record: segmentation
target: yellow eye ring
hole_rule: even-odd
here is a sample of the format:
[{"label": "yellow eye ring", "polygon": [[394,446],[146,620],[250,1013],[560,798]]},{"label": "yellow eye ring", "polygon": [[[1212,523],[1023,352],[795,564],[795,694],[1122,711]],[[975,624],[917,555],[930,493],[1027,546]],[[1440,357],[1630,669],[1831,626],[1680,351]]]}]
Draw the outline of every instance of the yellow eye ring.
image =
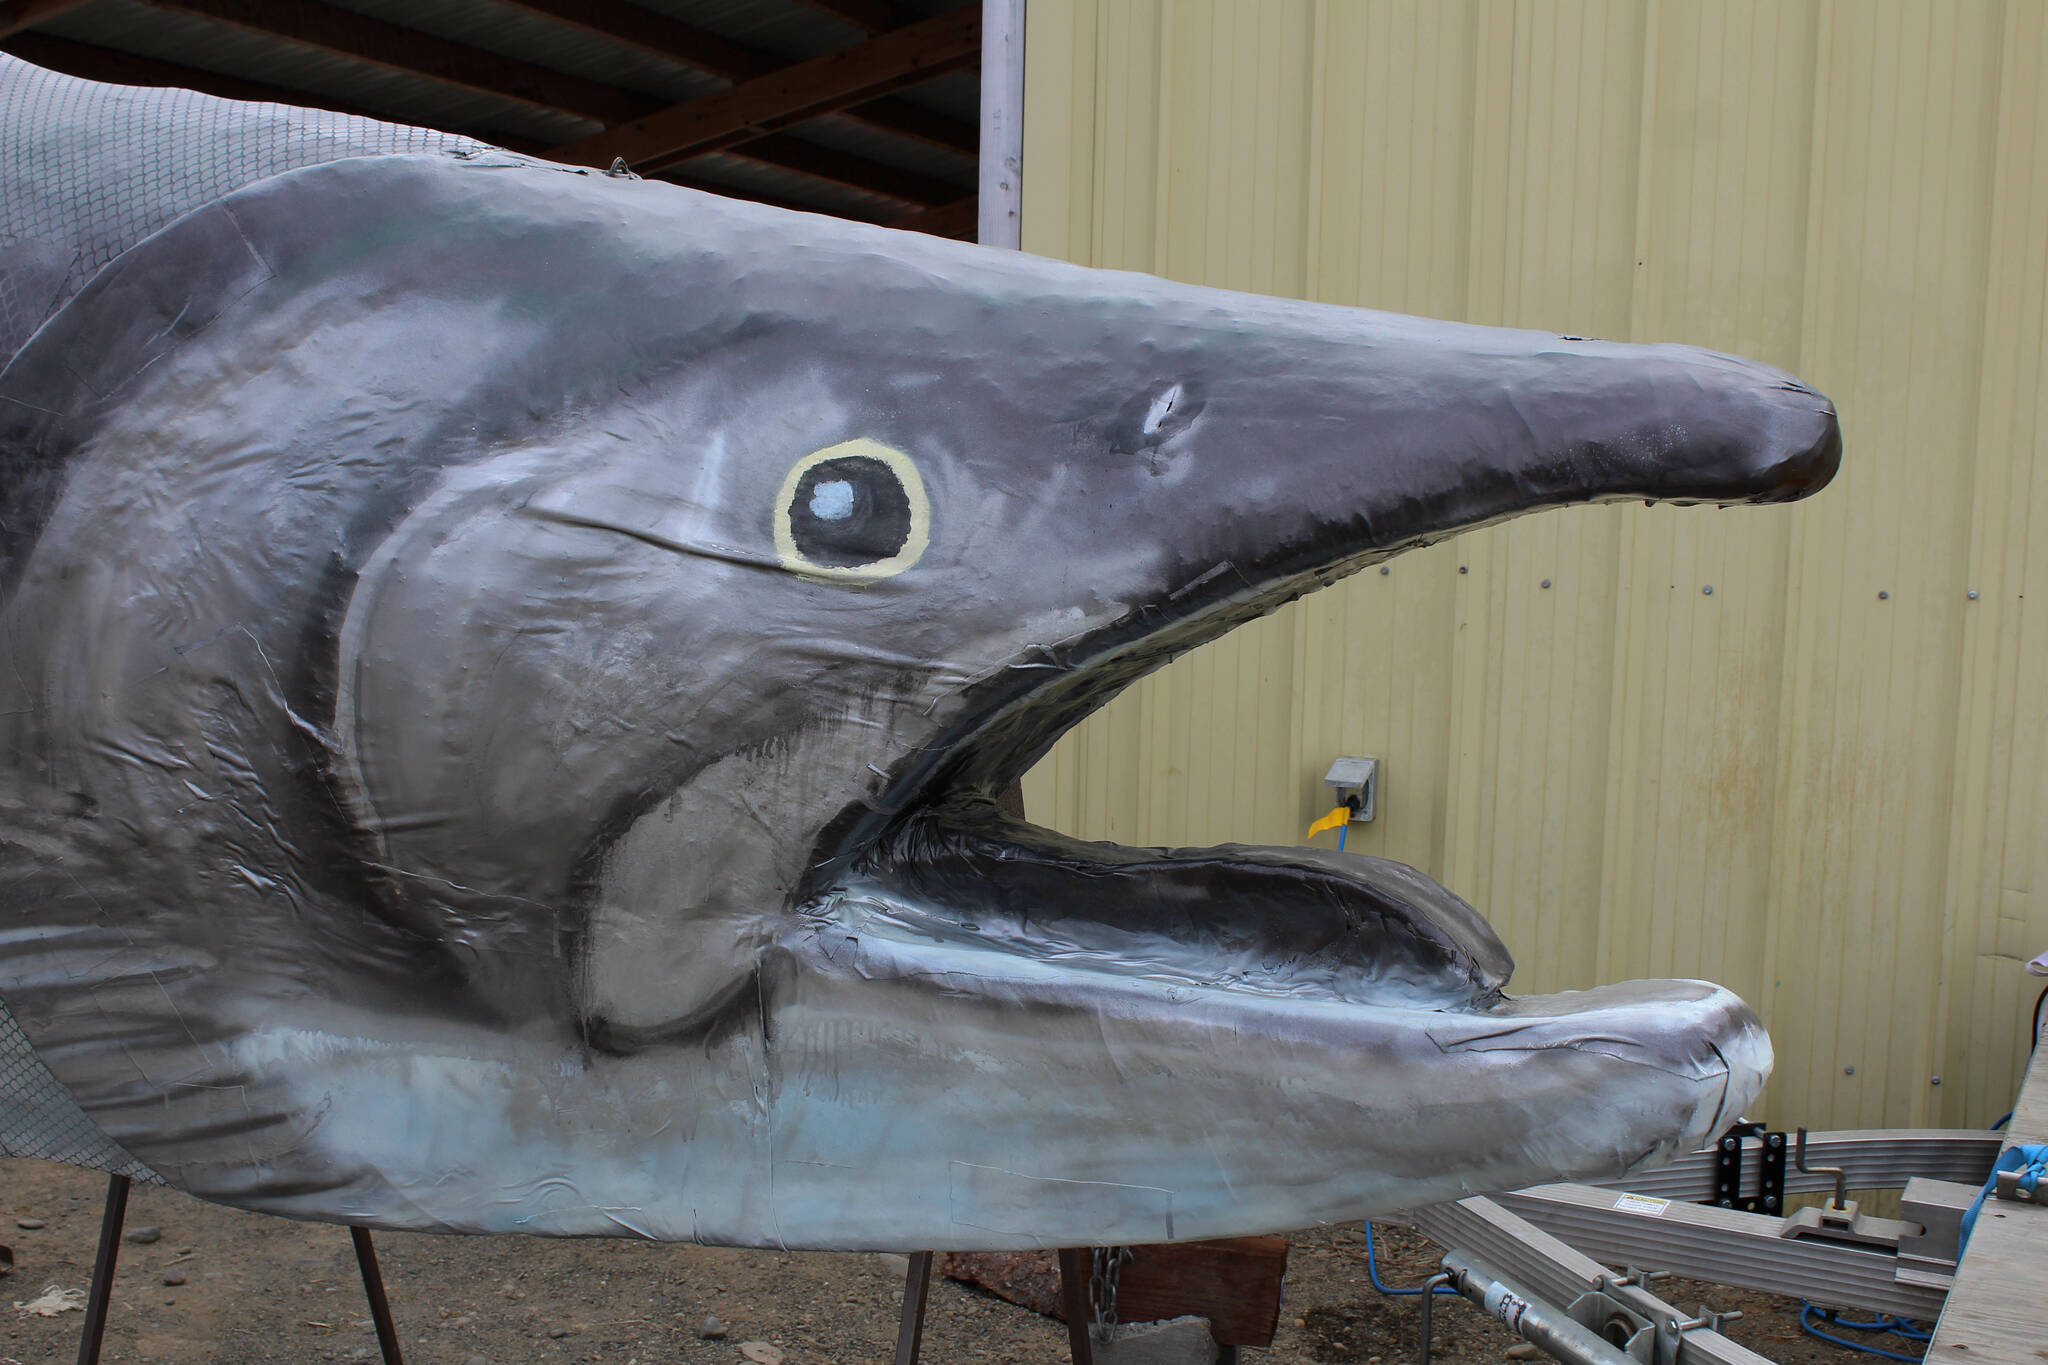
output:
[{"label": "yellow eye ring", "polygon": [[[930,503],[916,465],[905,453],[871,439],[859,438],[817,450],[796,462],[784,477],[775,502],[774,541],[782,566],[813,580],[849,583],[870,583],[899,574],[917,562],[929,545]],[[903,536],[899,547],[886,556],[856,563],[821,563],[799,544],[796,503],[808,475],[822,465],[842,461],[855,468],[860,461],[882,465],[895,482],[902,504],[895,512],[902,520]]]}]

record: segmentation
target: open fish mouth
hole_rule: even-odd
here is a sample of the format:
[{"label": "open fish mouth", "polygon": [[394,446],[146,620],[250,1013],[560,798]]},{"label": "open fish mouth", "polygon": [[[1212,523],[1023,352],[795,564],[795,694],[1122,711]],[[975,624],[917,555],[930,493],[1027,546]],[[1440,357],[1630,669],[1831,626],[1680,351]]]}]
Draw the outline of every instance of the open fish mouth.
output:
[{"label": "open fish mouth", "polygon": [[[953,794],[903,816],[779,946],[763,979],[780,1045],[801,1055],[816,1038],[846,1035],[873,1008],[901,1026],[842,1062],[829,1097],[805,1085],[779,1141],[798,1171],[826,1161],[856,1117],[842,1098],[870,1064],[887,1068],[890,1088],[929,1131],[976,1134],[946,1154],[941,1240],[962,1247],[1139,1242],[1231,1234],[1363,1217],[1446,1198],[1552,1180],[1618,1175],[1708,1143],[1757,1096],[1772,1067],[1770,1042],[1754,1012],[1730,991],[1703,981],[1637,981],[1545,996],[1510,996],[1510,953],[1473,907],[1415,869],[1391,860],[1305,847],[1136,848],[1072,839],[1010,817],[984,798]],[[912,1164],[940,1156],[913,1138],[901,1150]],[[890,1168],[897,1153],[883,1142],[865,1159]],[[914,1220],[930,1241],[933,1208]]]}]

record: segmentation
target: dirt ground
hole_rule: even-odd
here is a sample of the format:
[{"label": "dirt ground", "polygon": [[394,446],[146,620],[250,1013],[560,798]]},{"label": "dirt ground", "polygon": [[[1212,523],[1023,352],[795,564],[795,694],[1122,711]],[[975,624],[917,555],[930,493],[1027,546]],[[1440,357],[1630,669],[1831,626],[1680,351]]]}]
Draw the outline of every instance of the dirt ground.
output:
[{"label": "dirt ground", "polygon": [[[769,1343],[792,1365],[890,1360],[903,1271],[900,1259],[872,1255],[786,1254],[623,1242],[378,1234],[377,1244],[407,1360],[415,1365],[669,1365],[673,1362],[749,1365],[742,1344]],[[103,1360],[163,1365],[375,1360],[376,1348],[346,1230],[234,1212],[158,1188],[136,1187],[130,1207]],[[82,1291],[88,1283],[104,1193],[104,1177],[48,1163],[0,1160],[0,1242],[13,1250],[13,1270],[0,1279],[0,1365],[75,1360],[81,1312],[36,1317],[17,1308],[51,1286]],[[1417,1354],[1416,1298],[1382,1298],[1367,1281],[1364,1240],[1356,1225],[1298,1234],[1293,1240],[1279,1334],[1271,1350],[1244,1350],[1245,1365],[1403,1365]],[[930,1362],[1058,1362],[1067,1358],[1063,1326],[976,1290],[941,1280],[932,1289],[924,1356]],[[1837,1349],[1801,1334],[1794,1300],[1665,1280],[1658,1290],[1675,1305],[1744,1311],[1728,1334],[1784,1365],[1872,1365],[1874,1358]],[[1436,1359],[1455,1365],[1492,1365],[1516,1339],[1457,1298],[1439,1300]],[[1378,1231],[1382,1277],[1410,1285],[1434,1270],[1437,1251],[1416,1235],[1383,1226]],[[701,1338],[707,1315],[721,1320],[723,1338]]]}]

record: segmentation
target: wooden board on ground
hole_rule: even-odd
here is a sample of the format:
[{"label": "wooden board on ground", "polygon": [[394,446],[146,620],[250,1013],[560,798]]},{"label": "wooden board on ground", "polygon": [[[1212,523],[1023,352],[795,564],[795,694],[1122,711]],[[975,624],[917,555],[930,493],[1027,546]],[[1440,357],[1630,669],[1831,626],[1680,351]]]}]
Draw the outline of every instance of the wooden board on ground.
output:
[{"label": "wooden board on ground", "polygon": [[[2044,1293],[2043,1267],[2048,1264],[2048,1204],[2032,1204],[1987,1198],[1983,1203],[1951,1291],[1925,1357],[1930,1362],[1968,1361],[1968,1365],[2039,1365],[2048,1360],[2048,1293]],[[2048,1144],[2048,1046],[2036,1046],[2007,1132],[2008,1144]]]},{"label": "wooden board on ground", "polygon": [[[1133,1259],[1120,1270],[1115,1316],[1122,1323],[1150,1322],[1191,1315],[1208,1319],[1212,1337],[1221,1345],[1269,1347],[1276,1331],[1288,1250],[1287,1240],[1275,1235],[1132,1247]],[[1004,1299],[1061,1318],[1056,1255],[1049,1253],[951,1253],[939,1267],[945,1277],[979,1285]]]}]

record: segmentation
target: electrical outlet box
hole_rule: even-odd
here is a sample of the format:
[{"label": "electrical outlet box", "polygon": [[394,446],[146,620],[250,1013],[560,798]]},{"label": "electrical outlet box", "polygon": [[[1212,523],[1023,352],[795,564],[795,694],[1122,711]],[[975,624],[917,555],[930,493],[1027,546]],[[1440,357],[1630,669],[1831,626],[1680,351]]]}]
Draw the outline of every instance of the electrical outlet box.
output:
[{"label": "electrical outlet box", "polygon": [[1339,757],[1333,763],[1324,778],[1324,783],[1333,790],[1337,804],[1346,804],[1352,807],[1351,822],[1369,822],[1374,818],[1379,800],[1379,761],[1373,757]]}]

